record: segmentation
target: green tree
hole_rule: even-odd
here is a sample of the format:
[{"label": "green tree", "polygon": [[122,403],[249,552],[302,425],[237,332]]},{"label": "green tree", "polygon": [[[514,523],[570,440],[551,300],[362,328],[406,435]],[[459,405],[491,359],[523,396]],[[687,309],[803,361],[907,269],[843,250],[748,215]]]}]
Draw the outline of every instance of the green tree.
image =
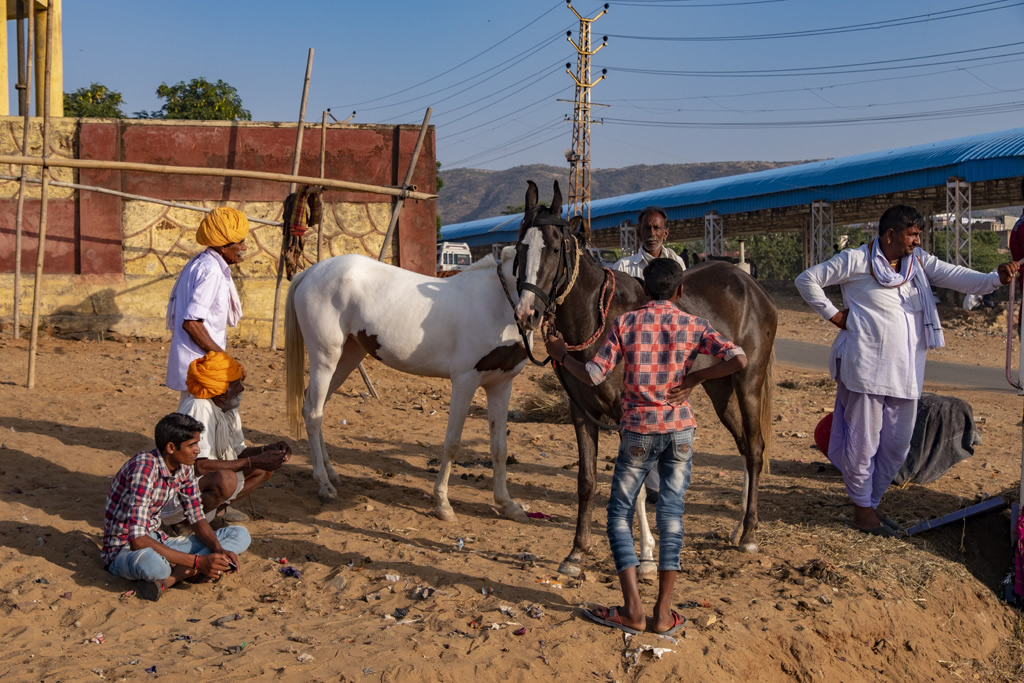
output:
[{"label": "green tree", "polygon": [[517,205],[506,205],[505,209],[501,211],[501,215],[515,215],[519,213],[523,213],[525,210],[525,204],[521,204]]},{"label": "green tree", "polygon": [[201,77],[193,79],[187,83],[183,81],[173,85],[161,84],[156,91],[157,96],[166,100],[160,110],[147,112],[143,111],[134,113],[137,118],[200,120],[251,120],[251,113],[243,108],[241,98],[236,89],[224,81],[217,80],[214,84]]},{"label": "green tree", "polygon": [[792,280],[802,272],[802,249],[801,236],[796,233],[783,234],[774,233],[766,235],[756,235],[748,237],[746,243],[747,259],[756,263],[759,279]]},{"label": "green tree", "polygon": [[102,84],[93,82],[88,88],[83,87],[71,93],[64,93],[64,115],[68,117],[85,118],[124,118],[125,114],[121,109],[123,102],[122,93],[111,90]]}]

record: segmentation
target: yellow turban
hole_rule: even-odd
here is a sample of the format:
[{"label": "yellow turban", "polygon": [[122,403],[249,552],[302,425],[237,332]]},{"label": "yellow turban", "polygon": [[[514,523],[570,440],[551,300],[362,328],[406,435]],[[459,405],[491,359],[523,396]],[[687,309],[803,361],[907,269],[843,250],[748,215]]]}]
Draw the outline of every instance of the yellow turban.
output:
[{"label": "yellow turban", "polygon": [[196,233],[196,242],[201,245],[217,247],[245,240],[249,232],[249,223],[247,217],[236,209],[228,207],[223,207],[212,210],[202,221]]},{"label": "yellow turban", "polygon": [[210,351],[205,356],[195,360],[189,365],[186,382],[188,390],[195,397],[201,399],[209,399],[226,393],[231,382],[243,377],[243,366],[224,352]]}]

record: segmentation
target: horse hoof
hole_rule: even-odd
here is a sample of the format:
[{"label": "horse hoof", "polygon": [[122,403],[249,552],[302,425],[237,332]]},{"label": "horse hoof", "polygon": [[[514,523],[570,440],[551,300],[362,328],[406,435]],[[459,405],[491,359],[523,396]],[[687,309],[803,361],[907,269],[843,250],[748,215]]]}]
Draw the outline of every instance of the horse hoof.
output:
[{"label": "horse hoof", "polygon": [[337,497],[337,493],[334,487],[328,484],[321,487],[318,496],[322,504],[326,504],[335,501]]},{"label": "horse hoof", "polygon": [[647,560],[645,561],[641,561],[638,570],[638,575],[643,576],[656,574],[658,570],[657,563],[651,560]]},{"label": "horse hoof", "polygon": [[755,542],[748,542],[746,543],[741,543],[739,546],[740,551],[745,553],[754,554],[759,553],[759,545]]},{"label": "horse hoof", "polygon": [[447,522],[455,522],[457,518],[453,510],[450,506],[438,506],[434,511],[434,515],[441,520]]},{"label": "horse hoof", "polygon": [[574,578],[578,578],[581,574],[582,570],[580,566],[567,560],[565,560],[559,565],[558,572],[563,575]]},{"label": "horse hoof", "polygon": [[529,522],[529,518],[526,513],[524,507],[518,504],[514,504],[506,507],[505,510],[505,515],[512,520],[521,523],[525,523]]}]

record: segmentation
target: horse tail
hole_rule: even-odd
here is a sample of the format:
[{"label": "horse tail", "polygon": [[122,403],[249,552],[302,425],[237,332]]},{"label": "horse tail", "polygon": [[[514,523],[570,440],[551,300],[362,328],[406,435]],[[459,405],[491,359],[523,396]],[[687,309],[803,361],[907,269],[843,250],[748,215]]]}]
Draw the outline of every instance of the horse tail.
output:
[{"label": "horse tail", "polygon": [[774,379],[775,351],[773,346],[767,365],[760,393],[760,412],[759,419],[761,435],[763,443],[761,474],[767,474],[770,470],[770,453],[772,449],[773,435],[772,423],[773,415],[773,397],[775,384]]},{"label": "horse tail", "polygon": [[304,383],[305,349],[303,335],[297,319],[295,308],[295,294],[303,278],[308,274],[309,270],[303,270],[293,277],[286,297],[285,320],[286,403],[289,426],[294,437],[301,440],[303,433],[302,411],[304,398]]}]

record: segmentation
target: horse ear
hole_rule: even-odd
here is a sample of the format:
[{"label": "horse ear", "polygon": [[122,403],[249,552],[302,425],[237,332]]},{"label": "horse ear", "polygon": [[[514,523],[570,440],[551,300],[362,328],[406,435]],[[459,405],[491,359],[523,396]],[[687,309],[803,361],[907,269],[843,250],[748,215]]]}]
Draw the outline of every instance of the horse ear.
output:
[{"label": "horse ear", "polygon": [[536,184],[532,180],[528,180],[528,187],[525,198],[525,213],[530,213],[535,209],[538,201],[538,189]]},{"label": "horse ear", "polygon": [[562,198],[557,178],[553,185],[553,196],[550,208],[550,212],[555,215],[560,215],[561,211]]},{"label": "horse ear", "polygon": [[591,236],[589,226],[582,215],[576,215],[569,219],[570,232],[575,235],[582,236],[585,241],[590,242]]},{"label": "horse ear", "polygon": [[536,185],[532,180],[528,180],[528,187],[525,198],[524,213],[521,223],[517,242],[521,241],[527,227],[532,223],[533,215],[537,211],[538,193],[538,189]]}]

